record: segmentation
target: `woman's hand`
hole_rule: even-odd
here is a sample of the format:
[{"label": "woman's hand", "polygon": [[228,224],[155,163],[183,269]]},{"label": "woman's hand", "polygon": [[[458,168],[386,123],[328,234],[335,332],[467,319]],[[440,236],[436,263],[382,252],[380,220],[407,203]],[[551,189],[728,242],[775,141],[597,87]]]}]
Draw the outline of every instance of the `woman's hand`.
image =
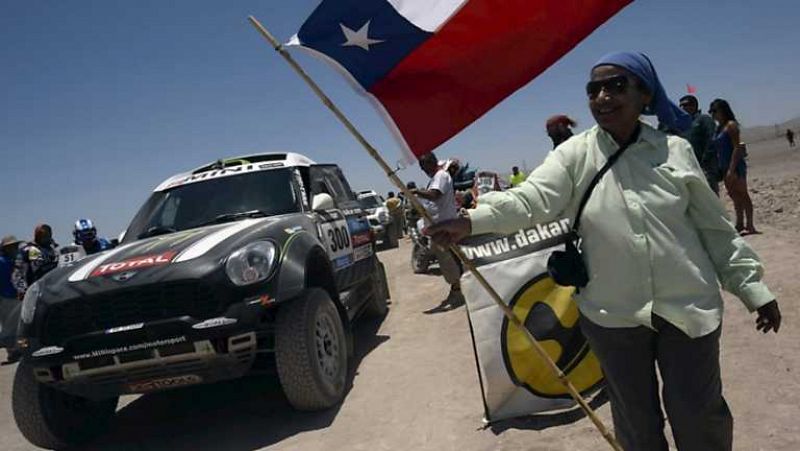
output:
[{"label": "woman's hand", "polygon": [[422,233],[431,237],[436,244],[445,247],[457,243],[467,237],[471,234],[471,223],[469,218],[463,217],[458,217],[460,218],[439,222],[423,229]]},{"label": "woman's hand", "polygon": [[776,334],[780,328],[781,320],[781,315],[776,299],[770,302],[757,309],[758,316],[756,323],[757,330],[766,333],[773,329]]}]

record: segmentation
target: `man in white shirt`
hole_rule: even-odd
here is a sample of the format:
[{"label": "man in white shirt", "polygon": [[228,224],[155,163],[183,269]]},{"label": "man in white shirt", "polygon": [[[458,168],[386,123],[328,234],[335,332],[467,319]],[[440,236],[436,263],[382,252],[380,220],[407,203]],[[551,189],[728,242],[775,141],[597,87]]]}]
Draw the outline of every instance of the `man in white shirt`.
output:
[{"label": "man in white shirt", "polygon": [[[420,167],[431,179],[425,189],[412,190],[411,192],[427,202],[422,202],[436,223],[457,217],[457,209],[452,179],[449,173],[443,168],[439,168],[436,156],[432,153],[422,156],[419,161]],[[462,270],[454,255],[446,248],[433,244],[432,248],[439,263],[441,272],[446,281],[450,284],[451,289],[447,299],[436,309],[454,308],[464,304],[464,300],[460,287],[460,278]]]}]

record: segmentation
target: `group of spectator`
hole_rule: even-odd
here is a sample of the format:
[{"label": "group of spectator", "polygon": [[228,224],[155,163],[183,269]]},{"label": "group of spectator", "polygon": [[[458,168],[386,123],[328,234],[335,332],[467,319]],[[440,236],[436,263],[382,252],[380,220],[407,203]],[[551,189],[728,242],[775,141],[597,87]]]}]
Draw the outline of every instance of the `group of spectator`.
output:
[{"label": "group of spectator", "polygon": [[[59,265],[59,245],[54,241],[52,227],[47,224],[40,224],[35,227],[32,241],[23,241],[12,235],[5,236],[0,243],[0,347],[12,347],[22,300],[30,286]],[[91,220],[81,219],[76,222],[73,232],[75,243],[82,255],[90,255],[112,247],[110,242],[97,236],[97,232]]]},{"label": "group of spectator", "polygon": [[4,237],[0,243],[2,250],[0,254],[0,328],[0,346],[11,349],[21,306],[21,301],[29,287],[35,282],[57,266],[58,262],[57,246],[52,237],[52,228],[46,224],[40,224],[35,228],[33,241],[24,242],[11,235]]}]

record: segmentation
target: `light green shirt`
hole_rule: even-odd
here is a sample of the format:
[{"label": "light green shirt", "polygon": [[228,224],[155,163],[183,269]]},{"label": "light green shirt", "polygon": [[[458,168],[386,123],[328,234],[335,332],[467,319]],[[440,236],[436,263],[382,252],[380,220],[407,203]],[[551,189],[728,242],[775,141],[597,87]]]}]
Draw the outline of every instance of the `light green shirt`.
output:
[{"label": "light green shirt", "polygon": [[[591,282],[576,296],[581,313],[597,324],[606,327],[652,327],[651,314],[657,314],[693,338],[715,331],[721,322],[723,307],[719,286],[739,297],[751,312],[775,298],[761,281],[763,267],[757,255],[736,232],[719,200],[709,187],[690,144],[684,139],[662,133],[643,123],[640,136],[622,155],[596,186],[581,218],[582,249]],[[590,181],[618,146],[607,132],[595,126],[557,147],[521,185],[504,192],[494,192],[483,195],[477,208],[470,213],[473,235],[491,232],[506,233],[563,217],[574,219],[580,200]]]}]

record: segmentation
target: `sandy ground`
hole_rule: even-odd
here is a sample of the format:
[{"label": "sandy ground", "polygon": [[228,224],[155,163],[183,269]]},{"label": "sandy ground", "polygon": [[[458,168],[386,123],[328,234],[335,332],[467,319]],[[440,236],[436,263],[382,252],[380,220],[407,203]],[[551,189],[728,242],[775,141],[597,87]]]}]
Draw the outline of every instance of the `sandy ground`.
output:
[{"label": "sandy ground", "polygon": [[[404,241],[399,249],[381,253],[389,274],[393,298],[389,315],[382,321],[362,323],[357,332],[357,355],[350,389],[342,405],[330,411],[315,414],[292,412],[273,379],[260,378],[125,399],[112,430],[88,450],[251,450],[255,449],[306,450],[379,450],[388,449],[461,450],[598,450],[609,449],[587,418],[573,418],[570,424],[553,426],[546,421],[509,423],[489,430],[482,427],[482,404],[464,309],[429,315],[422,312],[438,304],[446,294],[446,287],[439,277],[412,275],[409,265],[409,244]],[[728,296],[722,341],[722,362],[725,393],[735,418],[735,450],[800,451],[800,377],[800,319],[798,262],[800,218],[800,151],[788,152],[782,140],[750,145],[751,178],[758,225],[764,233],[747,238],[767,262],[767,281],[780,300],[785,319],[780,334],[763,336],[754,330],[754,319],[735,298]],[[10,410],[10,392],[15,366],[0,367],[0,450],[32,450],[17,431]],[[608,404],[597,410],[605,423],[611,425]]]}]

